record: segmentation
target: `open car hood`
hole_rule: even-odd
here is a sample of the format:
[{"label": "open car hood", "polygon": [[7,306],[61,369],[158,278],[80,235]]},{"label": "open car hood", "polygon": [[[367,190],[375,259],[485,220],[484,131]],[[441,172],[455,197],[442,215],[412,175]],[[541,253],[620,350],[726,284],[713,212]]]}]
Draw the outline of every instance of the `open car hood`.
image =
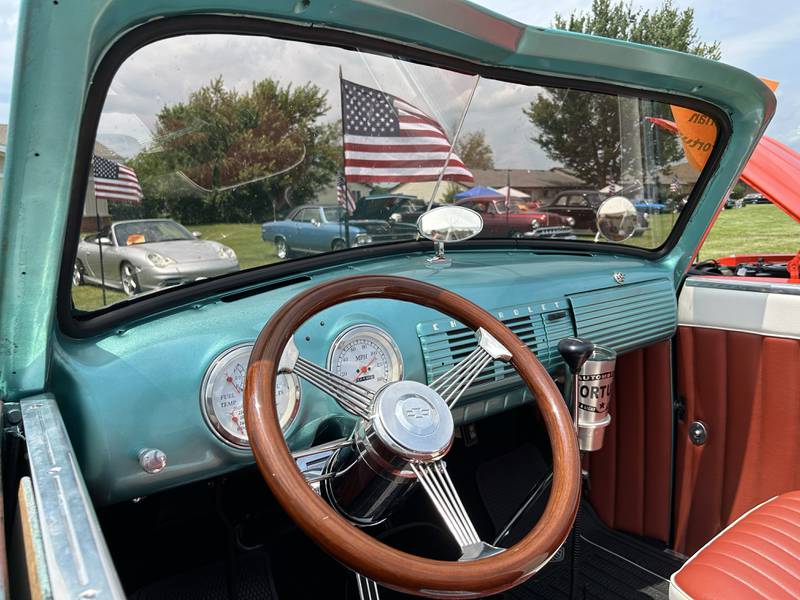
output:
[{"label": "open car hood", "polygon": [[788,215],[800,223],[800,154],[787,146],[768,136],[764,136],[759,142],[741,175],[741,179],[751,187],[765,196]]}]

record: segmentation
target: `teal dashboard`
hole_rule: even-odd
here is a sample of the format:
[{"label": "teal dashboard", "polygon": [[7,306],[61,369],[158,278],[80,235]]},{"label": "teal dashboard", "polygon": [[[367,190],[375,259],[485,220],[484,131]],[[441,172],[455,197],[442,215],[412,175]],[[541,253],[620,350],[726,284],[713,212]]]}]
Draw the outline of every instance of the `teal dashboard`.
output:
[{"label": "teal dashboard", "polygon": [[[555,346],[561,338],[577,334],[622,353],[672,336],[676,326],[676,297],[672,271],[658,263],[630,256],[608,254],[558,253],[527,250],[452,250],[450,268],[430,269],[422,252],[349,262],[345,265],[304,272],[302,276],[228,292],[144,318],[92,338],[78,339],[61,336],[56,339],[50,377],[90,494],[98,505],[119,502],[240,469],[253,463],[239,402],[249,348],[275,310],[312,285],[349,275],[378,274],[408,277],[449,289],[486,309],[512,329],[553,374],[562,364]],[[301,357],[369,386],[401,377],[428,384],[470,352],[476,344],[474,333],[446,315],[421,306],[390,300],[371,299],[346,302],[321,312],[299,328],[294,337]],[[279,411],[288,448],[296,452],[322,440],[349,434],[356,419],[317,388],[292,376],[278,392]],[[497,361],[482,371],[452,411],[457,424],[472,422],[532,400],[509,365]],[[159,449],[166,457],[168,466],[156,474],[144,472],[138,458],[143,449]]]}]

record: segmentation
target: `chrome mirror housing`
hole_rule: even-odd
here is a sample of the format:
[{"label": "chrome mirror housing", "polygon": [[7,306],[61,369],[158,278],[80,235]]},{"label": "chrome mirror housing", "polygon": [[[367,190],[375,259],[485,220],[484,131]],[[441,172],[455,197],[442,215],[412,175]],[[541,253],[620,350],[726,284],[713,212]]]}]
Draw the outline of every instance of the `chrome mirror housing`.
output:
[{"label": "chrome mirror housing", "polygon": [[607,199],[599,206],[596,217],[598,232],[609,241],[620,242],[629,239],[636,232],[638,216],[637,210],[631,201],[622,196],[615,196]]},{"label": "chrome mirror housing", "polygon": [[468,208],[460,206],[442,206],[423,213],[417,220],[417,229],[421,236],[434,242],[436,246],[436,254],[428,260],[428,265],[435,268],[450,266],[451,262],[444,254],[444,243],[449,242],[458,242],[470,239],[478,235],[483,230],[483,220],[480,214]]}]

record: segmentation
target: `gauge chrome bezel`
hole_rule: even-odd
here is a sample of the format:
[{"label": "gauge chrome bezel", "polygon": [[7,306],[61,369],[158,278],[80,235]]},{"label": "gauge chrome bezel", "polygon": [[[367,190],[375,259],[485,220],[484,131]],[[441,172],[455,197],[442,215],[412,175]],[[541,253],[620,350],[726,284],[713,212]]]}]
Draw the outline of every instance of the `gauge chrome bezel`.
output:
[{"label": "gauge chrome bezel", "polygon": [[[240,450],[250,450],[249,439],[233,434],[222,425],[215,412],[212,392],[215,378],[223,365],[240,353],[245,352],[246,359],[244,363],[248,363],[255,343],[243,343],[228,348],[220,353],[212,360],[205,372],[200,389],[200,405],[204,420],[211,431],[217,438],[226,444]],[[284,374],[288,381],[291,406],[284,415],[279,416],[281,429],[285,434],[294,421],[299,410],[301,399],[301,383],[295,374]]]},{"label": "gauge chrome bezel", "polygon": [[382,346],[387,352],[387,357],[390,362],[390,378],[386,383],[399,381],[403,378],[404,366],[402,356],[398,346],[392,337],[384,330],[377,326],[365,323],[348,326],[338,334],[331,344],[328,353],[326,363],[327,368],[331,373],[336,373],[333,361],[335,353],[353,339],[360,337],[370,338]]}]

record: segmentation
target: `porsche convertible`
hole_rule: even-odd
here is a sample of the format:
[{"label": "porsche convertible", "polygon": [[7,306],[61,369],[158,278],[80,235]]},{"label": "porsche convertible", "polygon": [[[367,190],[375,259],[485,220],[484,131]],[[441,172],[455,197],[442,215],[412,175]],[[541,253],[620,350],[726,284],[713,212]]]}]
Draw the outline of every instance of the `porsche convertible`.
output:
[{"label": "porsche convertible", "polygon": [[[777,107],[774,92],[757,77],[725,64],[667,50],[524,25],[462,1],[300,0],[32,1],[22,4],[0,219],[0,391],[3,412],[0,594],[13,598],[370,599],[406,598],[795,598],[800,596],[800,369],[800,289],[792,278],[744,277],[690,270],[710,227],[738,177],[784,208],[798,205],[796,154],[761,138]],[[87,289],[74,285],[83,214],[91,214],[92,159],[98,142],[123,145],[141,184],[142,203],[124,208],[133,220],[153,215],[231,232],[225,241],[244,267],[92,305],[77,301]],[[653,214],[638,236],[635,199],[616,193],[596,209],[594,233],[573,239],[487,236],[481,215],[465,207],[432,203],[476,176],[455,152],[461,135],[483,129],[498,169],[582,168],[582,184],[598,190],[610,182],[641,182],[638,196],[668,205],[673,173],[681,173],[682,211]],[[335,190],[343,206],[355,188],[366,194],[405,182],[428,200],[413,239],[379,241],[301,257],[279,256],[261,241],[258,222]],[[564,146],[546,142],[566,131],[586,140]]]}]

